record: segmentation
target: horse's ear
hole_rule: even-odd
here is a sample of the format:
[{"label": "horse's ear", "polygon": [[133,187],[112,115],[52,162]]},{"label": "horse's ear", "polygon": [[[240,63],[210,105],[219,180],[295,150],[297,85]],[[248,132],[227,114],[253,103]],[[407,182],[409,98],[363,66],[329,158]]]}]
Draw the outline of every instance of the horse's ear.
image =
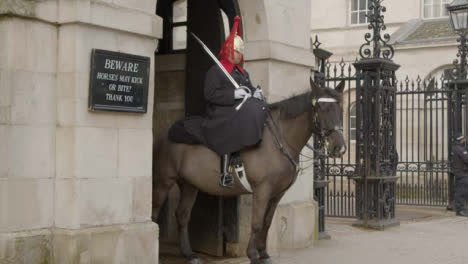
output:
[{"label": "horse's ear", "polygon": [[343,93],[345,86],[345,81],[341,81],[335,89],[337,92],[342,93]]},{"label": "horse's ear", "polygon": [[320,97],[322,90],[321,88],[317,86],[317,85],[313,79],[314,78],[310,77],[310,85],[313,97],[318,98]]}]

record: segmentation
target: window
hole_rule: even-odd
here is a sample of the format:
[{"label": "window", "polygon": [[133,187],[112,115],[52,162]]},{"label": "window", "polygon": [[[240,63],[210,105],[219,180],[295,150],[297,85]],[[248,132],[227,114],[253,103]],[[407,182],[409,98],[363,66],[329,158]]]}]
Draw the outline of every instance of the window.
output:
[{"label": "window", "polygon": [[448,4],[453,0],[424,0],[424,18],[433,18],[448,17],[448,13],[445,7]]},{"label": "window", "polygon": [[367,23],[367,19],[366,15],[369,11],[368,12],[368,8],[370,4],[370,0],[351,0],[351,24],[363,24]]},{"label": "window", "polygon": [[172,50],[182,50],[186,49],[187,45],[187,0],[177,0],[173,2],[172,7],[173,14],[172,19]]},{"label": "window", "polygon": [[158,0],[157,3],[156,14],[162,18],[163,18],[163,38],[157,43],[159,44],[157,52],[160,54],[168,54],[180,51],[184,51],[187,47],[187,0]]},{"label": "window", "polygon": [[349,134],[350,140],[356,140],[356,104],[354,104],[350,107],[349,114]]}]

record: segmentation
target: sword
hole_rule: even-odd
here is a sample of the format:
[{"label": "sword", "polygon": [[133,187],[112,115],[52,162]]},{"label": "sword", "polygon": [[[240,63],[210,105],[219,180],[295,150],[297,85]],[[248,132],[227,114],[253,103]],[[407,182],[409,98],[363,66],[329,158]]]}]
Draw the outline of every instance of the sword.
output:
[{"label": "sword", "polygon": [[[237,89],[241,89],[241,88],[224,67],[216,57],[211,51],[204,43],[201,39],[199,39],[193,32],[189,32],[197,41],[203,48],[205,51],[216,64],[217,65],[219,69],[221,69],[224,74],[234,86],[236,90]],[[252,96],[250,90],[247,90],[248,94],[244,97],[242,102],[236,108],[237,112],[242,106],[246,100]]]}]

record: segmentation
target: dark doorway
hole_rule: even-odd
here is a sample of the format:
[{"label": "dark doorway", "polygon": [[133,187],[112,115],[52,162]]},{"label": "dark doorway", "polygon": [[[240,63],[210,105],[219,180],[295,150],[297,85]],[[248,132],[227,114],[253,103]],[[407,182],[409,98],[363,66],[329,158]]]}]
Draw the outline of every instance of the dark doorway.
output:
[{"label": "dark doorway", "polygon": [[[203,93],[203,87],[206,72],[214,63],[195,40],[187,35],[188,31],[195,33],[210,49],[216,56],[223,43],[234,21],[234,17],[240,14],[236,0],[158,0],[157,14],[164,19],[164,38],[160,41],[156,59],[156,63],[160,59],[184,61],[183,95],[181,98],[180,87],[181,72],[174,73],[174,67],[168,67],[172,77],[163,78],[165,73],[156,73],[156,80],[163,79],[172,90],[162,87],[156,87],[164,92],[155,92],[155,96],[160,96],[172,105],[174,100],[182,101],[185,116],[196,115],[204,115],[205,105]],[[194,250],[216,256],[223,256],[225,252],[225,246],[227,242],[234,243],[238,241],[238,198],[220,198],[208,195],[200,192],[192,212],[190,227],[190,238]],[[172,236],[174,220],[172,211],[176,206],[166,204],[160,214],[159,221],[161,242]],[[162,127],[171,123],[181,117],[181,112],[171,113],[161,113],[161,109],[155,110],[155,115],[163,116],[164,121],[156,121],[157,126]],[[175,83],[179,83],[177,87],[173,87]]]}]

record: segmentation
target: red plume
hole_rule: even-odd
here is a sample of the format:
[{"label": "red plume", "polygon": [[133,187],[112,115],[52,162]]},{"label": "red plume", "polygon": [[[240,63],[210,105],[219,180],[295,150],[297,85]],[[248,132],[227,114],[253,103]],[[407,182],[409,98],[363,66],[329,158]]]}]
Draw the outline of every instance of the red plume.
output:
[{"label": "red plume", "polygon": [[[227,59],[230,57],[234,56],[234,39],[236,35],[238,36],[242,36],[241,28],[240,26],[241,18],[237,15],[234,19],[234,23],[229,36],[228,36],[226,40],[222,46],[220,51],[218,55],[219,59]],[[243,59],[242,57],[242,61],[243,63]]]}]

